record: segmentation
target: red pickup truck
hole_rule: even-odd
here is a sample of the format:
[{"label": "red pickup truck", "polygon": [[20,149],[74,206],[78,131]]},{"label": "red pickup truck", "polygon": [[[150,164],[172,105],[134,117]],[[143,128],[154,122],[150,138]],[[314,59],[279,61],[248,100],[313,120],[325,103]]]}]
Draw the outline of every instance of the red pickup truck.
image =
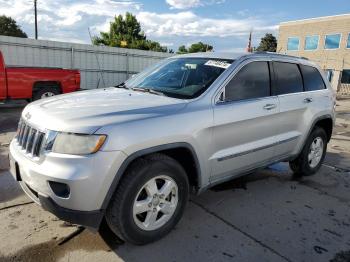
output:
[{"label": "red pickup truck", "polygon": [[55,95],[77,91],[80,87],[80,74],[79,70],[64,69],[58,68],[19,67],[6,67],[2,53],[0,52],[0,100],[24,99],[31,101]]}]

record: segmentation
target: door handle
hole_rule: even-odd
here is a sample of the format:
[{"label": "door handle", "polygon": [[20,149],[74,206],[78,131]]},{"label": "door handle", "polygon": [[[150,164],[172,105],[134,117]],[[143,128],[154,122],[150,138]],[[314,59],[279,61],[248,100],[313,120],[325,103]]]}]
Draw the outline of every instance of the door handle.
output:
[{"label": "door handle", "polygon": [[305,98],[304,101],[306,103],[310,103],[314,100],[311,98]]},{"label": "door handle", "polygon": [[263,109],[268,110],[270,110],[276,108],[276,104],[266,104],[263,108]]}]

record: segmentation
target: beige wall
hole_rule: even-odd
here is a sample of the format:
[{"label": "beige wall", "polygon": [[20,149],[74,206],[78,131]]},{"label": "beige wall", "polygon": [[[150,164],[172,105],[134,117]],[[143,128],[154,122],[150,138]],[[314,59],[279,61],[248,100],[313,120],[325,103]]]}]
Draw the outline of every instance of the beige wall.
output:
[{"label": "beige wall", "polygon": [[[338,87],[339,78],[340,74],[343,69],[350,69],[350,49],[346,48],[347,44],[348,36],[350,32],[350,14],[346,15],[311,19],[288,22],[280,24],[278,40],[277,52],[285,54],[306,57],[318,63],[322,69],[335,69],[332,85],[336,90]],[[336,33],[341,33],[342,37],[341,38],[340,48],[333,50],[324,50],[325,35],[330,34],[334,34]],[[305,36],[319,35],[319,42],[317,50],[308,51],[304,50]],[[287,51],[287,42],[289,37],[299,37],[300,40],[299,51]]]}]

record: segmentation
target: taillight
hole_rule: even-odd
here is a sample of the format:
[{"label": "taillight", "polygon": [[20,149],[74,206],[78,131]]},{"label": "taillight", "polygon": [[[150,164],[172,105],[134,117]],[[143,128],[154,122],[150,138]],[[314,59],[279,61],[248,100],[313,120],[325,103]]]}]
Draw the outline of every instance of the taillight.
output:
[{"label": "taillight", "polygon": [[80,73],[76,73],[75,76],[75,82],[79,87],[80,85],[81,80]]}]

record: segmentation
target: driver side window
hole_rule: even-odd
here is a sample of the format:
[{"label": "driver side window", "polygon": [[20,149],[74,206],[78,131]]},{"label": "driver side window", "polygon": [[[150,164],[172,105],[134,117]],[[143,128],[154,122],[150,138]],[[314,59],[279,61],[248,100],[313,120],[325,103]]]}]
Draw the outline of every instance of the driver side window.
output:
[{"label": "driver side window", "polygon": [[230,81],[225,88],[225,101],[237,101],[241,100],[258,98],[270,96],[270,78],[269,67],[268,62],[262,61],[252,62],[244,66]]}]

